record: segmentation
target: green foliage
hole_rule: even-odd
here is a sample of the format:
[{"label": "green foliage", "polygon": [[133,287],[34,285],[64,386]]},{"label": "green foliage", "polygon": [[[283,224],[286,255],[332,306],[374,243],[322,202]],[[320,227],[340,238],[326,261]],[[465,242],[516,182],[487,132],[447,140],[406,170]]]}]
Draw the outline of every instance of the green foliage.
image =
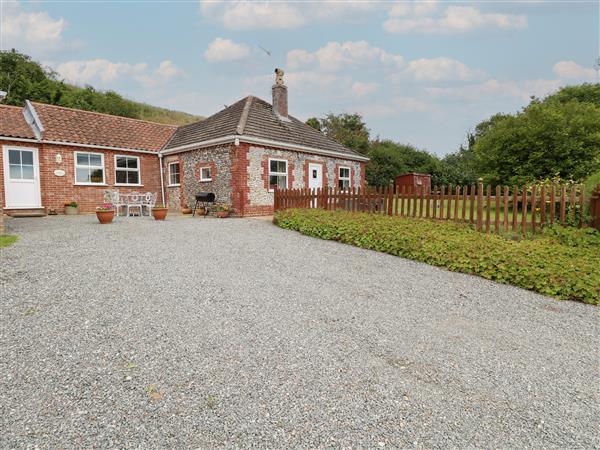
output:
[{"label": "green foliage", "polygon": [[592,193],[594,189],[597,185],[600,185],[600,171],[599,171],[592,174],[587,178],[585,182],[586,194],[589,197]]},{"label": "green foliage", "polygon": [[[369,130],[359,114],[337,114],[329,113],[325,118],[319,119],[320,125],[320,129],[324,134],[347,147],[355,150],[363,154],[367,154],[369,147]],[[314,121],[311,120],[312,126],[314,125]]]},{"label": "green foliage", "polygon": [[318,118],[312,117],[308,119],[307,118],[306,124],[318,131],[321,131],[321,124]]},{"label": "green foliage", "polygon": [[366,178],[369,185],[374,186],[385,186],[394,181],[396,176],[405,173],[412,172],[436,174],[440,164],[439,159],[423,150],[420,150],[408,144],[399,144],[389,140],[376,140],[371,143],[370,149],[368,155],[371,159],[366,169]]},{"label": "green foliage", "polygon": [[474,147],[478,166],[486,182],[494,184],[521,184],[546,177],[558,175],[565,179],[571,177],[577,180],[582,180],[592,173],[600,169],[600,109],[592,104],[570,101],[566,103],[533,101],[528,107],[515,116],[506,116],[497,120],[477,138]]},{"label": "green foliage", "polygon": [[581,103],[590,103],[600,108],[600,83],[584,83],[584,84],[572,86],[566,86],[559,89],[556,93],[546,97],[543,101],[546,103],[551,102],[566,103],[572,101],[577,101]]},{"label": "green foliage", "polygon": [[27,100],[91,111],[170,124],[185,124],[200,120],[200,118],[186,113],[156,107],[126,99],[113,91],[99,92],[89,85],[83,88],[68,84],[59,79],[58,74],[50,69],[43,67],[28,56],[12,50],[0,52],[0,90],[7,91],[7,96],[4,100],[5,104],[20,106]]},{"label": "green foliage", "polygon": [[452,223],[436,223],[431,221],[371,214],[312,210],[284,210],[276,213],[275,221],[280,227],[297,231],[310,236],[337,241],[424,262],[454,271],[476,275],[502,283],[511,284],[561,299],[577,300],[593,304],[600,304],[600,253],[599,234],[595,231],[552,227],[533,239],[513,240],[478,232],[468,226]]},{"label": "green foliage", "polygon": [[9,235],[0,235],[0,248],[3,248],[13,244],[13,243],[17,241],[17,236]]}]

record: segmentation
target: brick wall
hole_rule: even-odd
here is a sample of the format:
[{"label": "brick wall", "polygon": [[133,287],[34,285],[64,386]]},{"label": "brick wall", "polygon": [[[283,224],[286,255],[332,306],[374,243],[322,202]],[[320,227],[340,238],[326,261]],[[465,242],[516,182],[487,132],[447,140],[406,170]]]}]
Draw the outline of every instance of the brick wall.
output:
[{"label": "brick wall", "polygon": [[[135,191],[160,193],[160,179],[159,160],[157,155],[141,153],[104,150],[63,145],[27,143],[21,143],[9,141],[0,141],[0,145],[5,145],[37,148],[39,156],[41,201],[47,212],[52,209],[59,213],[64,212],[64,202],[76,201],[79,205],[81,212],[93,212],[97,206],[104,202],[104,191],[108,189],[116,189],[122,192],[130,192]],[[76,151],[81,152],[100,153],[104,155],[105,185],[84,186],[75,184],[75,177],[74,156]],[[141,186],[115,186],[115,155],[122,155],[139,157],[141,170],[140,175]],[[65,172],[65,176],[58,176],[54,173],[58,168]],[[4,173],[1,169],[0,181],[4,187]],[[60,153],[62,161],[57,163],[57,157]],[[0,167],[3,167],[2,155],[0,155]],[[3,194],[1,203],[5,206],[5,199]]]}]

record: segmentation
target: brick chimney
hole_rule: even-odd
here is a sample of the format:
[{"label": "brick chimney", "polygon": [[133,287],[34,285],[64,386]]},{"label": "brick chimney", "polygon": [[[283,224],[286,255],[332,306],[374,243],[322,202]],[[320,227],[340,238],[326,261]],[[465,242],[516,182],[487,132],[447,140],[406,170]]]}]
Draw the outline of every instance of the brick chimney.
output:
[{"label": "brick chimney", "polygon": [[275,83],[272,87],[272,99],[273,111],[279,118],[284,120],[288,120],[288,102],[287,87],[284,85],[283,78],[284,73],[282,69],[276,68],[275,71],[276,76],[275,79]]}]

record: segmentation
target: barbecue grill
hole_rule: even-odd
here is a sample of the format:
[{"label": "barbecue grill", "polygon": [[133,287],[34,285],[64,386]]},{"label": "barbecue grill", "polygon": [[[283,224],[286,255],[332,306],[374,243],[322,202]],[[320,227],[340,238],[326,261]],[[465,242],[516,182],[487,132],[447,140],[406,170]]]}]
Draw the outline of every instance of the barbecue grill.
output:
[{"label": "barbecue grill", "polygon": [[208,212],[208,204],[214,204],[215,200],[215,194],[211,192],[200,192],[195,195],[196,201],[193,211],[193,216],[195,216],[196,208],[200,205],[205,208],[205,217]]}]

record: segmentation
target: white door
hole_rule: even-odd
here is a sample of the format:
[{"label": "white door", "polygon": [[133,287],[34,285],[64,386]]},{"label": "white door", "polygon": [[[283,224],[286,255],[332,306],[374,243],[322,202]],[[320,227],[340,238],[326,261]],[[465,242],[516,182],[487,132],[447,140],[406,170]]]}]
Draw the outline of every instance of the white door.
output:
[{"label": "white door", "polygon": [[36,148],[3,146],[5,196],[6,209],[21,208],[37,208],[41,207],[40,193],[40,184],[38,150]]},{"label": "white door", "polygon": [[317,164],[309,163],[309,183],[308,187],[311,189],[322,188],[323,186],[323,181],[322,164]]},{"label": "white door", "polygon": [[[308,185],[309,189],[315,189],[323,187],[323,181],[322,164],[316,164],[310,163],[308,173],[309,171],[309,180]],[[316,208],[317,206],[317,200],[313,199],[311,203],[311,207]]]}]

